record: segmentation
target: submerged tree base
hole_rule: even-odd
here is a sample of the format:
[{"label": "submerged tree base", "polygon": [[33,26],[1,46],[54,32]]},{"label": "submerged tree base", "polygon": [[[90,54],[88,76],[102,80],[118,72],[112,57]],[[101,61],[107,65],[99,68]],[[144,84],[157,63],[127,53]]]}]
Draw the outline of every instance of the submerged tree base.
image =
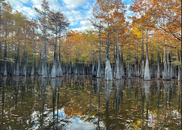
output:
[{"label": "submerged tree base", "polygon": [[112,71],[110,63],[110,62],[107,58],[106,62],[105,75],[105,80],[110,81],[108,80],[113,80]]}]

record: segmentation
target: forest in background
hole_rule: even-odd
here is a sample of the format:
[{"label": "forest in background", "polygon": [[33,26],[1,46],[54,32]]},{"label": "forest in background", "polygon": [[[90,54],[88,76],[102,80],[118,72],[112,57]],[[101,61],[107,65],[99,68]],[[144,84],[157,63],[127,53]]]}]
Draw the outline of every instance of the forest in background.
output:
[{"label": "forest in background", "polygon": [[0,70],[0,74],[4,76],[11,75],[17,76],[36,75],[53,78],[62,76],[65,74],[74,74],[79,75],[90,74],[94,77],[101,77],[102,74],[105,74],[105,80],[122,79],[120,78],[126,77],[130,78],[133,76],[141,77],[145,80],[150,80],[153,78],[168,80],[178,77],[178,80],[181,80],[181,73],[180,69],[182,64],[181,21],[181,0],[136,0],[130,5],[130,10],[134,12],[133,16],[129,17],[132,21],[131,23],[127,22],[125,17],[126,9],[126,5],[119,0],[96,0],[90,19],[95,29],[91,30],[86,30],[83,32],[68,30],[69,22],[61,11],[50,10],[48,2],[45,0],[42,1],[41,10],[36,8],[34,9],[39,15],[37,19],[29,18],[20,12],[16,11],[12,11],[12,6],[8,3],[4,2],[4,0],[0,0]]}]

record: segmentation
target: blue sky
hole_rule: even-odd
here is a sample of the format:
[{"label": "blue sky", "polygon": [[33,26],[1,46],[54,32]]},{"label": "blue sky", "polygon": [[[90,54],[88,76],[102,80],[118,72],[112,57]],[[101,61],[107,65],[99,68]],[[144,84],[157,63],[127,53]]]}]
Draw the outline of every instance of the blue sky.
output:
[{"label": "blue sky", "polygon": [[[50,8],[51,10],[55,10],[56,11],[61,10],[65,16],[66,16],[70,23],[70,25],[69,29],[78,30],[78,31],[82,31],[86,29],[91,29],[93,28],[92,24],[88,20],[92,14],[92,5],[94,4],[95,0],[46,0],[49,2]],[[34,7],[41,8],[41,6],[42,0],[5,0],[8,1],[13,6],[13,10],[17,10],[25,14],[29,17],[34,17],[34,19],[37,15],[37,14],[34,9]],[[132,0],[124,0],[124,3],[128,5],[132,3]],[[128,10],[126,13],[126,16],[131,15],[132,15],[132,12]]]}]

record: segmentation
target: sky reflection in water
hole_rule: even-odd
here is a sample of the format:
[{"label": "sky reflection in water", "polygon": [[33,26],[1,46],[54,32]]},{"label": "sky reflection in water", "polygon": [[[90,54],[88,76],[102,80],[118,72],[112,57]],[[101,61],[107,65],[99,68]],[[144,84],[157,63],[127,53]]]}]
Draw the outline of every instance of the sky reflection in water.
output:
[{"label": "sky reflection in water", "polygon": [[181,127],[181,89],[180,84],[177,80],[167,81],[158,80],[144,81],[138,78],[112,81],[104,81],[104,78],[98,79],[92,79],[91,76],[65,76],[62,78],[50,79],[48,80],[41,77],[8,77],[6,78],[0,77],[0,125],[0,129],[62,129],[75,130],[102,129],[139,129],[137,128],[146,129],[180,129]]}]

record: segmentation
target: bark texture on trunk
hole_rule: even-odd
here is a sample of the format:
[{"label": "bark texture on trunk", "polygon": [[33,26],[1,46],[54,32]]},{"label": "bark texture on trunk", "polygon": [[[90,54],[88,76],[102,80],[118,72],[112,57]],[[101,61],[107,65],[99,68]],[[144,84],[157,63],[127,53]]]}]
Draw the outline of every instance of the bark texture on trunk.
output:
[{"label": "bark texture on trunk", "polygon": [[22,64],[22,76],[26,76],[27,72],[27,55],[25,49],[24,50],[24,55],[23,53],[24,57]]},{"label": "bark texture on trunk", "polygon": [[144,75],[144,80],[151,80],[150,76],[149,63],[148,58],[146,58],[145,70]]},{"label": "bark texture on trunk", "polygon": [[157,79],[160,79],[161,77],[161,70],[159,69],[161,69],[159,60],[160,60],[158,49],[158,46],[157,49]]},{"label": "bark texture on trunk", "polygon": [[[182,41],[181,44],[181,69],[180,78],[182,81]],[[179,69],[180,71],[180,68]],[[182,87],[181,86],[181,88],[182,88]]]},{"label": "bark texture on trunk", "polygon": [[120,62],[119,58],[120,60],[119,55],[119,42],[118,38],[119,40],[118,33],[118,29],[117,31],[117,39],[116,52],[116,67],[115,65],[116,69],[115,78],[117,79],[121,79],[122,77],[120,71],[121,73],[120,68],[120,64],[119,60]]},{"label": "bark texture on trunk", "polygon": [[[32,60],[32,65],[30,74],[32,77],[35,73],[34,66],[34,56],[32,54],[33,62]],[[32,53],[34,53],[34,43],[33,41],[32,49]],[[33,38],[32,40],[34,41]]]},{"label": "bark texture on trunk", "polygon": [[105,74],[105,80],[113,80],[113,78],[111,66],[109,56],[109,22],[108,24],[108,28],[107,41],[106,54],[106,61]]},{"label": "bark texture on trunk", "polygon": [[[47,38],[46,34],[46,30],[45,21],[44,22],[44,32],[43,30],[44,36],[44,61],[42,70],[43,74],[43,78],[47,78],[48,77],[47,66],[47,59],[46,46],[46,36]],[[45,16],[44,15],[44,17],[45,17]]]},{"label": "bark texture on trunk", "polygon": [[163,80],[170,80],[169,73],[168,72],[167,59],[166,51],[166,47],[164,47],[164,69],[163,76]]},{"label": "bark texture on trunk", "polygon": [[[98,61],[97,78],[100,78],[101,77],[100,58],[99,58],[99,61]],[[100,57],[100,56],[99,56]]]},{"label": "bark texture on trunk", "polygon": [[58,64],[57,71],[57,75],[58,77],[62,77],[63,75],[63,73],[61,65],[61,63],[60,59]]},{"label": "bark texture on trunk", "polygon": [[130,80],[131,76],[131,70],[130,63],[128,63],[128,77]]},{"label": "bark texture on trunk", "polygon": [[110,63],[110,60],[106,59],[106,63],[105,72],[105,80],[113,80],[112,71]]},{"label": "bark texture on trunk", "polygon": [[61,42],[60,37],[61,39],[61,33],[59,33],[59,60],[57,70],[57,75],[58,77],[62,77],[63,75],[63,73],[61,63],[61,51],[60,53],[61,49],[60,51],[61,47]]},{"label": "bark texture on trunk", "polygon": [[120,68],[120,73],[122,77],[125,77],[125,73],[123,63],[123,61],[121,57]]},{"label": "bark texture on trunk", "polygon": [[51,72],[51,78],[55,78],[57,73],[57,61],[55,57],[53,63],[53,64]]},{"label": "bark texture on trunk", "polygon": [[98,65],[97,74],[97,78],[100,78],[101,76],[101,70],[100,66],[101,58],[101,34],[100,33],[101,33],[99,29],[99,55]]},{"label": "bark texture on trunk", "polygon": [[146,36],[146,61],[144,75],[144,80],[151,80],[150,74],[149,63],[148,49],[148,31],[147,29]]},{"label": "bark texture on trunk", "polygon": [[[4,65],[3,72],[3,76],[7,76],[7,60],[6,62],[7,54],[7,41],[5,41],[4,50]],[[7,37],[7,31],[6,33],[6,39]]]},{"label": "bark texture on trunk", "polygon": [[142,32],[142,45],[141,49],[142,49],[141,62],[141,76],[143,79],[144,75],[145,68],[144,59],[144,41],[143,30]]},{"label": "bark texture on trunk", "polygon": [[170,80],[169,70],[168,72],[169,69],[167,68],[169,67],[168,64],[168,60],[166,52],[165,39],[165,31],[164,33],[164,69],[163,76],[163,80]]},{"label": "bark texture on trunk", "polygon": [[56,35],[55,41],[54,54],[54,59],[52,68],[51,73],[51,78],[55,78],[57,74],[57,33]]}]

